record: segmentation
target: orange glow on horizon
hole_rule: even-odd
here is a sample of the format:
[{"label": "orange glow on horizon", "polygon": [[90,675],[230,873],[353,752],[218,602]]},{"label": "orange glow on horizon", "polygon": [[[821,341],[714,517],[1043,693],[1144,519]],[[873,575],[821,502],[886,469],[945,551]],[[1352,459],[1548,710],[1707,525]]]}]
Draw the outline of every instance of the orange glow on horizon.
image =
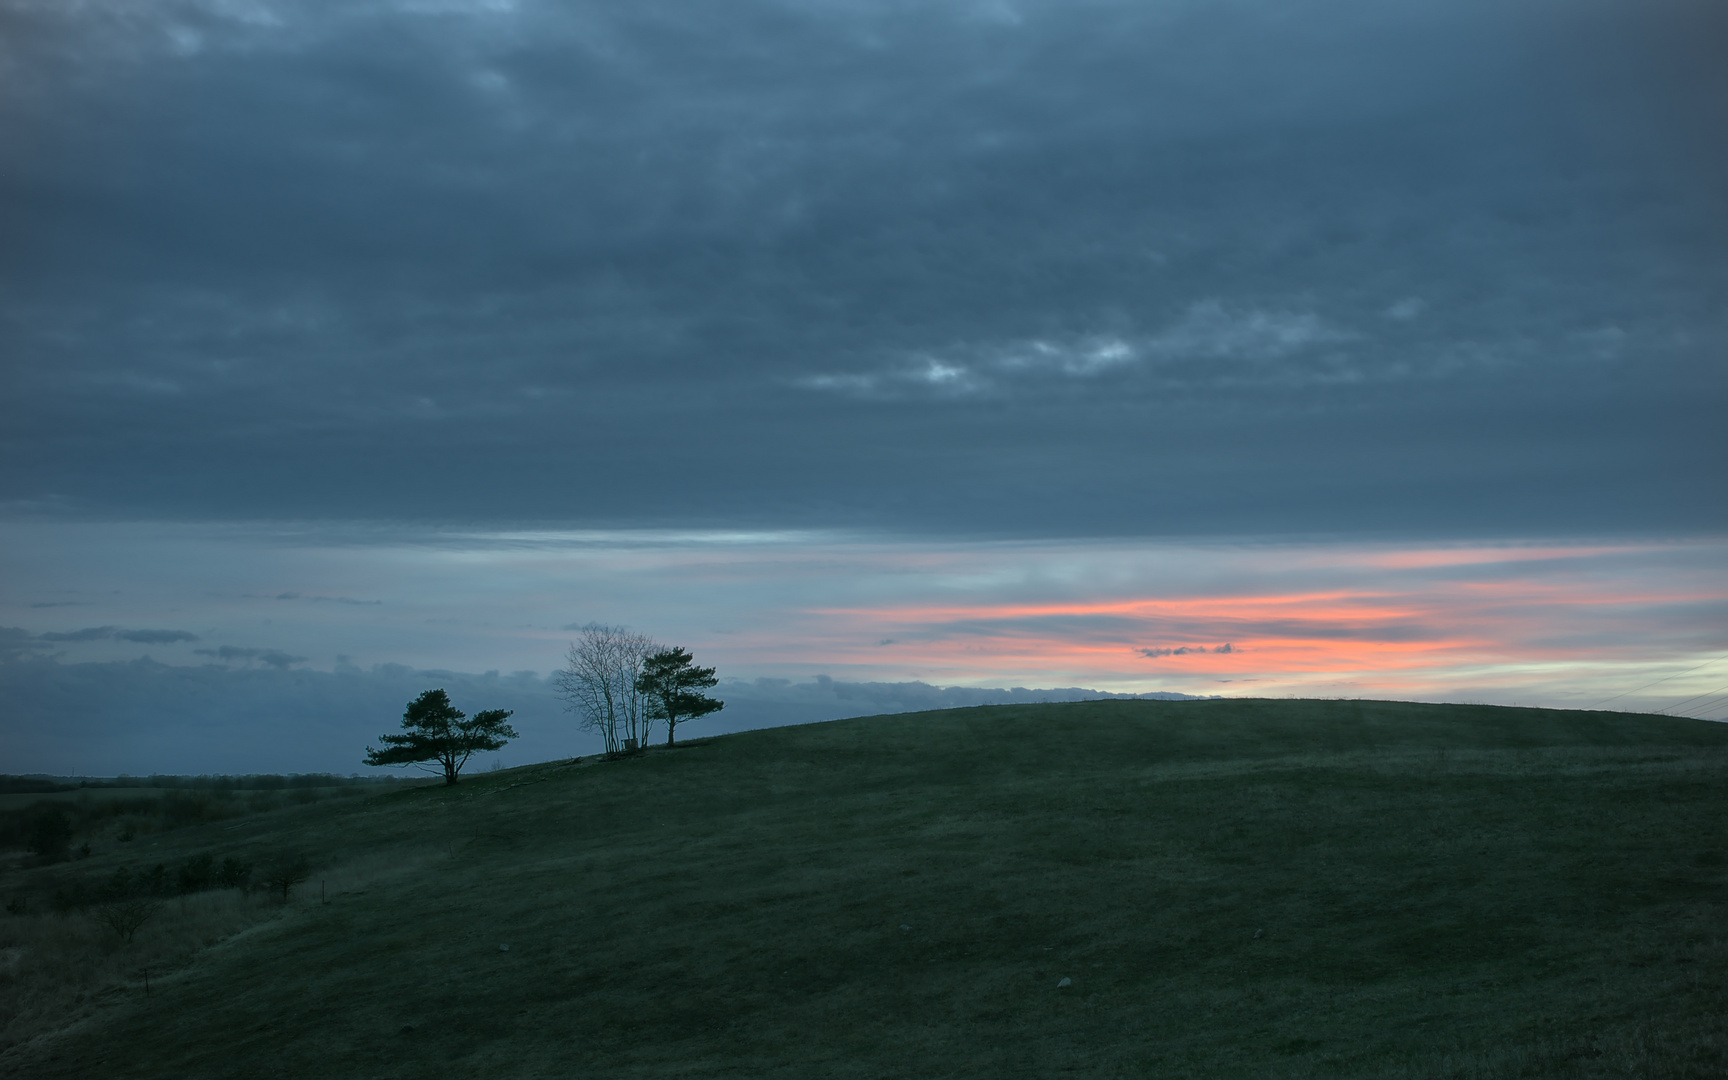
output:
[{"label": "orange glow on horizon", "polygon": [[[1506,565],[1536,562],[1559,565],[1641,549],[1607,546],[1437,550],[1352,553],[1351,569],[1369,567],[1373,585],[1249,593],[1213,590],[1201,593],[968,602],[954,600],[804,608],[814,634],[805,642],[830,662],[871,667],[897,661],[931,672],[1061,672],[1074,679],[1191,683],[1365,677],[1383,692],[1416,691],[1453,671],[1488,672],[1590,662],[1623,662],[1628,650],[1621,640],[1592,643],[1579,629],[1611,622],[1632,631],[1663,608],[1728,599],[1728,590],[1656,585],[1633,576],[1551,571],[1539,579]],[[1422,571],[1452,570],[1438,582]]]}]

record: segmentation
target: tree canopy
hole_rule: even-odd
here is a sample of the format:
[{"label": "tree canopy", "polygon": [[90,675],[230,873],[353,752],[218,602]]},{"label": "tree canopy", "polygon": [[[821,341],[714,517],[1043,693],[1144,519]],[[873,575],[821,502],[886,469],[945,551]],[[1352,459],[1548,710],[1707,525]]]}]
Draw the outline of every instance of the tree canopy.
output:
[{"label": "tree canopy", "polygon": [[680,721],[694,719],[722,709],[724,702],[703,695],[697,691],[716,686],[715,668],[694,667],[692,655],[680,647],[661,650],[646,658],[636,684],[638,690],[647,698],[649,716],[666,721],[668,734],[667,746],[673,746],[676,726]]},{"label": "tree canopy", "polygon": [[462,767],[473,753],[500,749],[519,734],[505,722],[512,710],[485,710],[470,718],[454,707],[443,689],[426,690],[407,706],[401,724],[404,734],[383,734],[378,738],[384,749],[367,748],[365,763],[370,766],[390,766],[437,762],[438,768],[425,771],[442,772],[447,785],[456,784]]}]

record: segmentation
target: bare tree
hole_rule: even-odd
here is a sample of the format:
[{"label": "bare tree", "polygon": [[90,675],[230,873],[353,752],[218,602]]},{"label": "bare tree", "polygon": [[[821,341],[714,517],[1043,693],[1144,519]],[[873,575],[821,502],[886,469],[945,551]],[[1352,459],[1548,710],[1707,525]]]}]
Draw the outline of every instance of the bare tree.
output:
[{"label": "bare tree", "polygon": [[280,891],[284,904],[288,901],[292,888],[309,878],[310,867],[305,855],[295,854],[281,857],[265,874],[264,883],[271,891]]},{"label": "bare tree", "polygon": [[135,934],[158,910],[160,905],[154,898],[142,895],[134,895],[105,904],[96,911],[95,919],[112,930],[125,942],[131,942]]},{"label": "bare tree", "polygon": [[555,683],[568,711],[576,713],[582,727],[602,735],[608,755],[632,747],[646,747],[653,721],[645,694],[637,686],[645,659],[661,649],[652,639],[623,627],[592,623],[582,627],[579,638],[569,645],[565,667],[556,674]]}]

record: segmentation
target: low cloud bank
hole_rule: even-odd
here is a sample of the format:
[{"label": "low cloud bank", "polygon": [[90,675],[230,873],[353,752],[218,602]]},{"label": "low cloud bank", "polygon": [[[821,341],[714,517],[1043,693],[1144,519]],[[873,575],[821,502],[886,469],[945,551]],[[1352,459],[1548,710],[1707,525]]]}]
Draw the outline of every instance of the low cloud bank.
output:
[{"label": "low cloud bank", "polygon": [[91,627],[69,632],[47,632],[37,636],[40,641],[78,643],[102,640],[118,640],[137,643],[154,644],[165,644],[181,642],[195,642],[201,639],[196,635],[182,630],[150,629],[137,629],[129,630],[110,625],[97,627]]},{"label": "low cloud bank", "polygon": [[[27,653],[0,662],[0,695],[10,706],[0,717],[0,736],[8,772],[70,774],[365,772],[361,755],[380,734],[396,730],[406,702],[427,688],[443,687],[463,711],[508,708],[521,738],[496,755],[481,755],[468,768],[485,770],[493,759],[512,765],[597,752],[599,740],[578,729],[547,678],[533,671],[475,674],[380,664],[367,669],[344,665],[331,672],[277,666],[169,665],[145,657],[134,661],[68,664]],[[1187,699],[1178,693],[1119,694],[1072,687],[1051,689],[940,687],[921,682],[848,682],[820,676],[809,682],[769,679],[724,681],[714,693],[728,703],[725,711],[689,725],[686,737],[886,713],[982,705],[1111,698]]]}]

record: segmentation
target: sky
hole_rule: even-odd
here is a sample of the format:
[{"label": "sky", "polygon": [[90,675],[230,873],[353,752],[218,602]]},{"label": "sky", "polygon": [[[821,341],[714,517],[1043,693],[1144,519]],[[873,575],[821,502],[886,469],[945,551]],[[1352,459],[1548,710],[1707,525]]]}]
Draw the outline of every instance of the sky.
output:
[{"label": "sky", "polygon": [[445,682],[460,708],[518,708],[515,763],[587,748],[545,681],[584,622],[627,624],[718,666],[729,703],[710,731],[946,704],[1116,694],[1366,697],[1728,714],[1728,67],[1728,14],[1707,0],[1065,0],[1061,2],[360,0],[0,0],[0,694],[0,772],[348,771],[418,689]]}]

